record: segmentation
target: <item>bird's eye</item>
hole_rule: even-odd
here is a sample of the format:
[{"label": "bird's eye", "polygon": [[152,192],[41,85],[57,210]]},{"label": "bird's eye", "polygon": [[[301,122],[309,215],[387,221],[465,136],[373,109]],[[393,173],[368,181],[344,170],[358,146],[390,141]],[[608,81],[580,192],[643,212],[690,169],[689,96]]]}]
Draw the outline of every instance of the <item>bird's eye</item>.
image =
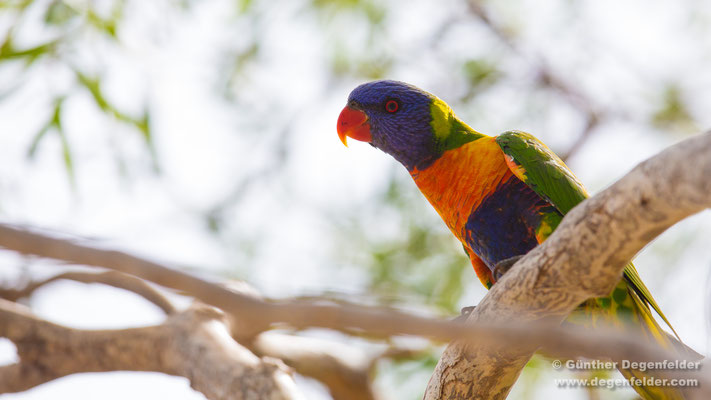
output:
[{"label": "bird's eye", "polygon": [[390,113],[394,113],[398,111],[399,107],[399,104],[397,100],[391,100],[393,99],[389,100],[385,103],[385,110]]}]

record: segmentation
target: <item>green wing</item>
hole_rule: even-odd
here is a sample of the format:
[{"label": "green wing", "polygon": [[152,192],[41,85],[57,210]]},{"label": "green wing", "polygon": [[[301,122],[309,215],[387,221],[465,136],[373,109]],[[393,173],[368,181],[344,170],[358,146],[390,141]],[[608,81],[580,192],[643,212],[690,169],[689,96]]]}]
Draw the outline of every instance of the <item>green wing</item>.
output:
[{"label": "green wing", "polygon": [[[524,182],[540,196],[557,208],[560,213],[564,215],[589,196],[583,186],[559,157],[540,141],[530,134],[519,131],[508,131],[496,137],[496,141],[505,153],[509,167],[516,176]],[[643,301],[653,308],[675,334],[676,333],[636,271],[635,266],[631,263],[624,268],[624,276],[630,285]]]}]

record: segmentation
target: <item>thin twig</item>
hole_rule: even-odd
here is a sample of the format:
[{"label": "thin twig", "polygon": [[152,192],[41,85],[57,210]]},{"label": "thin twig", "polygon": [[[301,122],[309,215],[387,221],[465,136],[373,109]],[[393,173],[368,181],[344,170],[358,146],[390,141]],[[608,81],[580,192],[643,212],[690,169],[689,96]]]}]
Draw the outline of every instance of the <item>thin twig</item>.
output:
[{"label": "thin twig", "polygon": [[172,304],[164,295],[141,279],[134,276],[115,271],[106,271],[97,273],[93,272],[84,272],[73,271],[62,273],[43,280],[29,283],[23,288],[19,289],[5,288],[0,288],[0,297],[10,301],[16,301],[21,298],[25,297],[29,297],[37,290],[46,285],[59,280],[69,280],[88,284],[93,283],[99,283],[130,291],[141,296],[161,309],[167,314],[172,314],[176,312],[175,308]]}]

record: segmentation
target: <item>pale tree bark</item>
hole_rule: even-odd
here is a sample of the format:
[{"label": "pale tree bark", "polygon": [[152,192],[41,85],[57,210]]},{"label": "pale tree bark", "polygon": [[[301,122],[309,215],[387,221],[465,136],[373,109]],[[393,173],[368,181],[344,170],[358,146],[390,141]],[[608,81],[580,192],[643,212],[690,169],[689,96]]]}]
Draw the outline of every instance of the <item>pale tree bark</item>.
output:
[{"label": "pale tree bark", "polygon": [[[374,363],[383,358],[391,358],[411,349],[391,347],[384,351],[368,354],[350,345],[329,340],[268,332],[238,344],[266,360],[268,364],[274,364],[273,360],[281,360],[300,374],[318,380],[327,387],[335,400],[372,400],[376,398],[371,383],[371,379]],[[52,368],[45,368],[39,365],[45,360],[24,358],[23,364],[0,370],[0,386],[0,393],[26,389],[67,374],[79,372],[97,372],[92,364],[80,364],[83,358],[89,356],[96,357],[100,351],[95,347],[81,348],[73,345],[77,340],[72,335],[60,335],[53,340],[53,347],[67,349],[61,361],[52,363]],[[93,272],[69,271],[38,281],[26,283],[23,288],[0,288],[0,299],[15,301],[32,296],[34,292],[48,284],[61,280],[68,280],[90,284],[99,283],[130,291],[152,303],[171,316],[178,312],[165,295],[142,279],[115,271]],[[128,342],[130,346],[122,345],[127,349],[123,356],[128,360],[122,364],[124,368],[138,371],[147,370],[167,372],[156,367],[146,368],[145,363],[133,360],[133,356],[139,359],[143,354],[133,355],[132,351],[155,339],[155,332],[172,329],[163,325],[142,330],[121,330],[107,331],[105,343]],[[243,282],[232,282],[228,285],[230,289],[257,299],[261,298],[255,289]],[[4,313],[0,312],[0,325],[14,323],[18,318],[37,319],[28,314]],[[225,327],[232,334],[241,323],[233,317],[227,317]],[[29,330],[11,337],[24,349]],[[79,336],[79,341],[87,340],[92,334],[60,327],[64,330]],[[113,368],[121,368],[121,363],[113,358],[104,362]],[[198,389],[212,387],[199,380],[192,386]],[[232,369],[232,373],[237,377],[244,374],[245,370]],[[193,321],[198,314],[190,313],[187,318],[196,324],[200,321]],[[202,392],[212,398],[225,398],[209,392]],[[241,398],[241,391],[236,391],[231,398]],[[42,325],[42,321],[26,321],[32,324]],[[193,379],[197,374],[189,374],[188,378]],[[167,353],[175,348],[161,350]],[[37,375],[36,370],[41,370],[43,374]],[[212,347],[222,346],[213,342]],[[152,354],[158,357],[159,351]],[[207,362],[220,362],[214,359]],[[0,328],[0,336],[4,335]]]},{"label": "pale tree bark", "polygon": [[[519,323],[546,319],[560,322],[586,299],[608,295],[619,280],[624,267],[641,249],[662,232],[680,220],[711,206],[711,133],[706,133],[673,146],[641,164],[609,188],[580,204],[569,213],[551,237],[520,260],[489,292],[468,318],[468,322],[498,322],[515,321]],[[448,346],[438,364],[426,390],[424,399],[501,399],[505,398],[536,346],[469,344],[455,342]]]},{"label": "pale tree bark", "polygon": [[209,399],[230,400],[265,399],[281,400],[301,398],[287,367],[277,359],[260,359],[230,338],[222,313],[212,308],[203,306],[170,316],[163,324],[149,327],[115,330],[82,330],[65,327],[34,317],[21,305],[0,299],[0,336],[7,337],[15,344],[20,362],[0,367],[0,393],[23,391],[56,378],[79,372],[100,372],[124,370],[161,372],[188,378],[193,388],[205,394]]},{"label": "pale tree bark", "polygon": [[29,297],[38,289],[48,284],[61,280],[68,280],[85,283],[99,283],[133,292],[157,306],[166,314],[172,314],[176,312],[175,308],[171,303],[164,295],[144,281],[134,276],[114,271],[106,271],[97,273],[74,271],[68,271],[43,280],[29,283],[22,288],[0,288],[0,298],[12,301],[16,301],[24,297]]}]

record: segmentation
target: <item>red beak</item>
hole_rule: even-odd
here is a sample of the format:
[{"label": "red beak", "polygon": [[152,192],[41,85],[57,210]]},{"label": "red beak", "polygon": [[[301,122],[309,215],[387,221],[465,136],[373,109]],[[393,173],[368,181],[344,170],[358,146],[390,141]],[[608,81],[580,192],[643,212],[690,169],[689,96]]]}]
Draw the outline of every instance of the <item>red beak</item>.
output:
[{"label": "red beak", "polygon": [[347,136],[360,141],[370,142],[372,138],[367,115],[362,111],[346,106],[340,114],[337,123],[337,129],[338,135],[342,143],[347,147]]}]

